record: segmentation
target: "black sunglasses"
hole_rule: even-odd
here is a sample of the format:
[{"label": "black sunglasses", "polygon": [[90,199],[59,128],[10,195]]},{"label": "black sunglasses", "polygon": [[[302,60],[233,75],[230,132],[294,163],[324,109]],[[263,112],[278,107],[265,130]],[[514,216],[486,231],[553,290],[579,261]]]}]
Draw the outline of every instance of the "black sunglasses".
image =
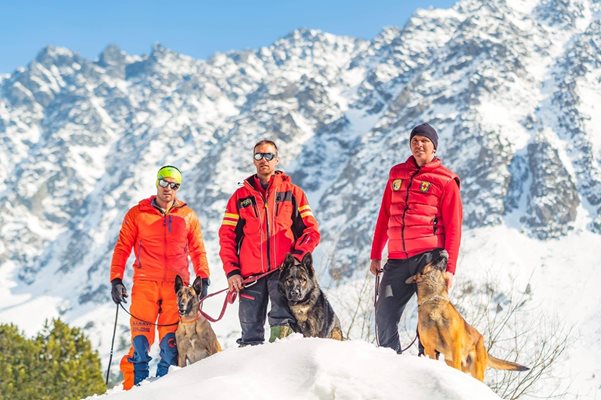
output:
[{"label": "black sunglasses", "polygon": [[166,188],[168,187],[172,189],[173,190],[178,190],[180,186],[180,184],[179,183],[171,182],[165,181],[167,180],[160,179],[158,182],[159,186]]},{"label": "black sunglasses", "polygon": [[259,161],[263,158],[268,161],[269,161],[273,160],[276,156],[276,154],[272,153],[261,153],[259,152],[254,154],[254,160]]}]

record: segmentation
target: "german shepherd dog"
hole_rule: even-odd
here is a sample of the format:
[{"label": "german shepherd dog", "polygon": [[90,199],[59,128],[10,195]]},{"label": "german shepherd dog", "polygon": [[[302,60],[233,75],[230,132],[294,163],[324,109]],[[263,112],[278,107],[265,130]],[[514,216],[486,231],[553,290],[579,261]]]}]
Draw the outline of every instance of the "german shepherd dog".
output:
[{"label": "german shepherd dog", "polygon": [[193,287],[186,286],[178,274],[175,281],[175,288],[179,313],[179,323],[175,333],[178,353],[178,366],[182,367],[186,366],[186,361],[191,364],[196,362],[220,351],[221,347],[214,332],[209,323],[200,313],[199,305],[199,297],[202,287],[202,283]]},{"label": "german shepherd dog", "polygon": [[448,256],[447,252],[442,250],[438,259],[431,262],[424,267],[423,271],[407,279],[406,284],[417,283],[418,315],[418,333],[426,355],[431,358],[436,358],[437,352],[443,355],[448,365],[464,372],[468,372],[476,379],[483,381],[486,367],[504,370],[524,371],[530,369],[516,363],[503,360],[494,357],[488,353],[485,347],[483,336],[473,327],[466,322],[449,300],[445,277],[445,273]]},{"label": "german shepherd dog", "polygon": [[279,280],[279,288],[287,300],[288,305],[296,321],[296,325],[292,329],[306,337],[330,338],[338,340],[343,340],[340,322],[333,309],[320,288],[316,277],[311,254],[307,253],[301,262],[297,261],[292,255],[288,254],[282,265]]}]

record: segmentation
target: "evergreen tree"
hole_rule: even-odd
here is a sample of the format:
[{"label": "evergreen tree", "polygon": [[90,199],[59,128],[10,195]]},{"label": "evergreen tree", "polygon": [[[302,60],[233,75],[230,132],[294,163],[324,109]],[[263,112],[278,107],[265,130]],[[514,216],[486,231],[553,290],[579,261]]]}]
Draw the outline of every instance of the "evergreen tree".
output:
[{"label": "evergreen tree", "polygon": [[106,389],[103,380],[99,356],[92,348],[89,341],[79,328],[72,328],[56,318],[50,325],[47,321],[43,330],[36,338],[31,340],[24,338],[14,325],[0,325],[0,388],[0,399],[39,399],[43,400],[58,399],[78,399],[94,394],[104,393]]},{"label": "evergreen tree", "polygon": [[35,342],[27,339],[20,333],[15,325],[0,324],[0,399],[29,399],[38,398],[37,391],[40,383],[37,374],[41,366],[38,356],[40,352],[39,348]]}]

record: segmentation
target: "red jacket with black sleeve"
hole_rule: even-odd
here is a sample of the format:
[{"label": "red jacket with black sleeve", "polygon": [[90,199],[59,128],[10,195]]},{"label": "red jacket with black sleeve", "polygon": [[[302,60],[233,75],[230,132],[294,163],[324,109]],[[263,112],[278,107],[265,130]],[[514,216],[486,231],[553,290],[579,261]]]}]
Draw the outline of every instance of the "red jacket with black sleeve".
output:
[{"label": "red jacket with black sleeve", "polygon": [[289,252],[301,259],[305,253],[314,251],[320,239],[317,222],[313,215],[305,193],[297,186],[292,183],[290,177],[280,171],[276,171],[265,191],[255,188],[255,175],[246,179],[228,201],[223,221],[219,230],[220,246],[220,255],[227,278],[239,274],[243,277],[260,274],[280,267]]},{"label": "red jacket with black sleeve", "polygon": [[457,175],[443,166],[438,157],[420,168],[412,155],[406,162],[394,166],[390,171],[375,229],[371,253],[371,260],[380,260],[385,246],[388,241],[388,258],[393,259],[405,259],[438,248],[445,248],[449,254],[447,270],[454,274],[460,245],[462,224],[462,204],[459,191],[460,181]]},{"label": "red jacket with black sleeve", "polygon": [[116,278],[123,279],[126,264],[133,248],[135,256],[133,280],[145,280],[174,282],[176,275],[180,275],[185,282],[189,282],[189,265],[188,256],[191,259],[196,276],[205,278],[209,277],[209,271],[200,223],[196,213],[182,201],[177,200],[166,214],[155,203],[155,195],[141,201],[127,212],[123,221],[118,239],[115,245],[111,264],[110,275],[110,281]]}]

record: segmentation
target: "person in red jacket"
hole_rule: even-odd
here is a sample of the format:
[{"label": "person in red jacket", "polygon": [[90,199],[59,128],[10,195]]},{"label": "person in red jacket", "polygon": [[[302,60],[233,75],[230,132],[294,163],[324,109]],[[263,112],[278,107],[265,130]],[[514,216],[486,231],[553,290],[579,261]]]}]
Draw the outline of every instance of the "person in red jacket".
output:
[{"label": "person in red jacket", "polygon": [[122,357],[120,367],[124,378],[123,387],[127,390],[148,377],[150,357],[148,353],[155,339],[155,322],[158,328],[160,355],[156,376],[166,375],[170,365],[177,365],[177,350],[175,340],[175,333],[179,318],[174,286],[177,274],[188,284],[189,280],[189,258],[191,259],[196,276],[195,283],[202,283],[204,298],[209,284],[209,271],[200,223],[196,214],[186,203],[176,198],[176,194],[182,182],[181,172],[174,166],[164,166],[158,170],[156,181],[157,195],[141,201],[127,212],[124,218],[118,239],[114,249],[110,271],[113,301],[118,304],[126,301],[127,291],[122,281],[127,261],[133,248],[135,256],[133,267],[133,283],[130,308],[131,346],[129,353]]},{"label": "person in red jacket", "polygon": [[229,289],[239,291],[239,317],[242,333],[237,341],[240,346],[260,344],[264,342],[264,329],[268,299],[271,303],[268,319],[271,328],[270,341],[286,336],[291,333],[295,320],[289,309],[285,298],[278,289],[279,271],[269,274],[247,287],[243,287],[243,279],[280,268],[287,254],[291,253],[300,260],[306,253],[314,250],[320,239],[317,222],[313,215],[305,194],[299,187],[293,184],[289,176],[275,169],[279,161],[277,145],[271,140],[262,140],[253,147],[253,157],[256,173],[245,180],[228,201],[223,221],[219,231],[220,245],[220,255],[228,281]]},{"label": "person in red jacket", "polygon": [[385,189],[372,243],[370,271],[377,275],[381,270],[381,260],[384,247],[388,244],[388,259],[383,268],[383,274],[378,291],[379,295],[375,307],[375,316],[378,342],[380,346],[392,348],[399,353],[401,352],[398,330],[398,324],[405,306],[415,292],[415,285],[405,283],[406,279],[415,274],[432,259],[433,251],[444,248],[449,254],[446,275],[448,289],[452,284],[460,245],[462,224],[462,204],[460,194],[460,181],[457,175],[443,166],[441,160],[435,156],[438,143],[438,135],[434,128],[425,123],[415,127],[410,133],[410,147],[412,155],[405,162],[392,167]]}]

